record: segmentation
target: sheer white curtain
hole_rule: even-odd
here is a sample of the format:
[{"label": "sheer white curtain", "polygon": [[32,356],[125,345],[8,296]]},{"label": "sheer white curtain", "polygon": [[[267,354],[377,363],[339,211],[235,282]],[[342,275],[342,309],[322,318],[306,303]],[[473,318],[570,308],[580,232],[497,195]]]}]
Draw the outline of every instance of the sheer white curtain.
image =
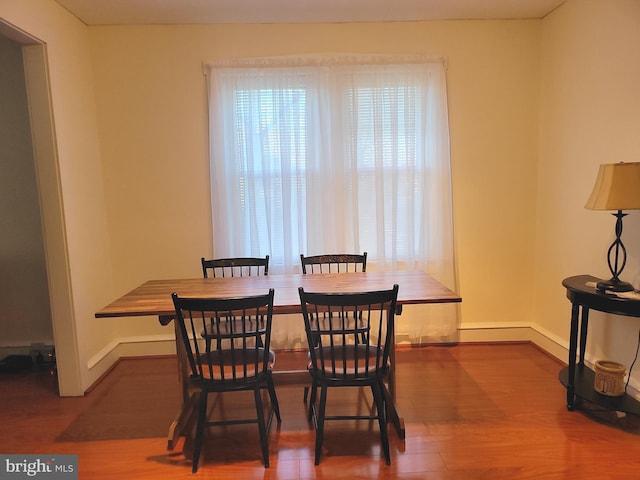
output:
[{"label": "sheer white curtain", "polygon": [[[336,56],[326,57],[244,59],[206,65],[209,90],[211,176],[214,256],[270,256],[270,273],[299,272],[299,254],[368,252],[368,269],[423,269],[454,290],[455,280],[448,119],[444,60],[412,57]],[[414,320],[399,318],[399,327],[413,343],[436,338],[447,341],[456,332],[456,306],[422,307]],[[281,341],[292,348],[302,341],[302,335],[287,328]],[[274,332],[276,345],[280,333]]]}]

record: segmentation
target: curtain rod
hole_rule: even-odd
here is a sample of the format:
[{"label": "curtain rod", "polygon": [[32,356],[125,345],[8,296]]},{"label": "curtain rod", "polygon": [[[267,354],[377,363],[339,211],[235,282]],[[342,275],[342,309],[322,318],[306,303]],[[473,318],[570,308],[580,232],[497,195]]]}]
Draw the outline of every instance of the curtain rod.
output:
[{"label": "curtain rod", "polygon": [[368,65],[401,64],[414,64],[441,63],[446,70],[448,63],[448,57],[422,54],[312,54],[308,55],[296,55],[261,57],[251,57],[227,59],[221,59],[203,63],[202,68],[205,76],[209,68],[270,68],[304,66]]}]

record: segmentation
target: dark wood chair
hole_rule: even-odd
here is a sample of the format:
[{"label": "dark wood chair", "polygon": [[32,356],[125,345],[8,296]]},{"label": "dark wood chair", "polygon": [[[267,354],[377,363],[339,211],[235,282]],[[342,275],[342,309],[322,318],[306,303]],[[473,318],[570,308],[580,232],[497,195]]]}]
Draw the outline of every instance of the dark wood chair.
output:
[{"label": "dark wood chair", "polygon": [[[367,252],[361,254],[327,254],[308,256],[300,254],[301,265],[303,274],[343,273],[356,272],[366,272]],[[309,387],[305,385],[303,397],[305,404],[308,397]],[[362,332],[362,343],[367,341]]]},{"label": "dark wood chair", "polygon": [[301,265],[303,274],[312,273],[331,273],[366,272],[367,252],[362,254],[327,254],[310,256],[300,255]]},{"label": "dark wood chair", "polygon": [[263,258],[257,257],[240,257],[228,258],[206,259],[202,256],[201,260],[202,270],[204,278],[209,278],[210,273],[212,278],[221,277],[228,277],[268,275],[269,261],[269,254]]},{"label": "dark wood chair", "polygon": [[[264,465],[269,468],[268,435],[274,413],[279,423],[281,421],[278,403],[271,372],[275,359],[275,354],[269,350],[272,320],[274,290],[270,289],[267,295],[236,298],[182,298],[176,293],[172,294],[178,325],[190,370],[189,380],[192,386],[199,390],[198,409],[192,465],[192,473],[197,472],[205,427],[249,423],[257,423]],[[253,391],[256,411],[256,417],[245,419],[234,419],[210,420],[207,408],[208,393],[223,393],[232,391]],[[265,415],[261,392],[267,389],[270,399],[269,413]]]},{"label": "dark wood chair", "polygon": [[[306,333],[310,349],[308,369],[312,380],[310,404],[310,415],[316,430],[315,465],[319,464],[322,449],[325,420],[377,419],[379,423],[381,444],[386,463],[390,465],[390,456],[386,413],[385,386],[390,370],[390,350],[393,346],[393,333],[398,291],[398,284],[389,290],[359,293],[308,293],[301,287],[299,292]],[[368,415],[326,416],[327,392],[330,387],[370,387],[375,407]],[[355,341],[363,332],[369,341],[365,344]],[[318,403],[316,394],[317,389],[321,390]]]},{"label": "dark wood chair", "polygon": [[204,278],[208,278],[210,272],[214,278],[216,277],[263,275],[268,275],[269,261],[269,254],[265,258],[245,257],[210,259],[208,260],[203,257],[201,259],[202,269]]}]

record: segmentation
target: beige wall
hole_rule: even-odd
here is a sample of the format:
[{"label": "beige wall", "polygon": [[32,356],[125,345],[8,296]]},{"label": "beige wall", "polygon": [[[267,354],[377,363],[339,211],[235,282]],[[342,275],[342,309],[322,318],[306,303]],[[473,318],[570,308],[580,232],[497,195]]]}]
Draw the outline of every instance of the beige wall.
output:
[{"label": "beige wall", "polygon": [[539,91],[539,21],[455,21],[435,22],[321,25],[266,25],[127,27],[98,27],[90,29],[100,136],[105,173],[105,189],[115,282],[123,293],[149,278],[200,275],[198,259],[211,253],[206,93],[202,62],[227,57],[332,52],[421,53],[447,56],[450,111],[456,233],[463,323],[530,321],[534,236],[534,221]]},{"label": "beige wall", "polygon": [[[534,316],[537,324],[552,337],[566,338],[569,325],[570,305],[560,284],[565,276],[586,273],[605,278],[611,277],[606,262],[606,251],[613,240],[615,219],[607,212],[586,210],[584,206],[594,184],[599,164],[606,163],[640,161],[640,28],[640,2],[633,0],[581,0],[568,2],[543,22],[542,38],[541,125],[538,185],[537,227]],[[630,366],[634,358],[640,320],[601,314],[593,311],[590,322],[591,331],[588,350],[592,359],[611,358]],[[640,212],[630,212],[624,220],[623,240],[628,250],[628,262],[622,278],[640,287]]]}]

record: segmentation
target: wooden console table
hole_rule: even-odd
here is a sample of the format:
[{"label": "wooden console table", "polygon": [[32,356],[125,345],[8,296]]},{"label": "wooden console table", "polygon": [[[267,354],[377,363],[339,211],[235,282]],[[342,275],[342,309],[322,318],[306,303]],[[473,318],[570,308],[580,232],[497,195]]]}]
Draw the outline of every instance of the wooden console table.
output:
[{"label": "wooden console table", "polygon": [[[564,279],[562,283],[567,291],[567,297],[572,302],[569,353],[568,365],[559,372],[559,380],[567,388],[567,408],[571,411],[575,409],[581,399],[611,410],[626,412],[640,415],[640,402],[625,393],[621,396],[617,397],[606,396],[595,391],[594,386],[595,372],[585,365],[584,361],[590,309],[607,313],[631,317],[640,317],[640,300],[622,297],[612,294],[601,293],[592,285],[601,279],[588,275],[580,275]],[[576,358],[579,352],[579,359]]]}]

